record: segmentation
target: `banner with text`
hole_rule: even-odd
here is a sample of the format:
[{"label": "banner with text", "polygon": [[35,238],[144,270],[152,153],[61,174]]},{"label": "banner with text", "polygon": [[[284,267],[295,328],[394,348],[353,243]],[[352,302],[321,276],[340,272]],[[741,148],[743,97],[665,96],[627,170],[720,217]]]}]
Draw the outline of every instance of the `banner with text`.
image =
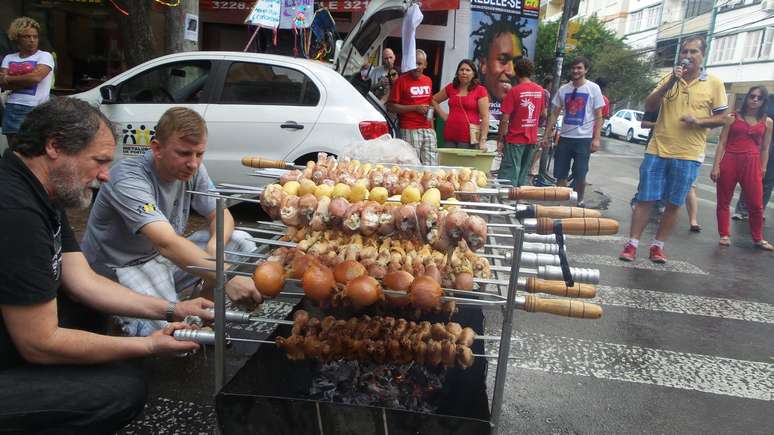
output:
[{"label": "banner with text", "polygon": [[490,100],[490,120],[500,120],[500,103],[515,81],[515,60],[521,57],[526,57],[533,60],[537,37],[540,0],[471,0],[471,24],[469,57],[478,65],[479,79],[487,88]]},{"label": "banner with text", "polygon": [[311,24],[312,20],[314,17],[314,0],[282,0],[282,9],[280,25],[280,29],[308,28]]},{"label": "banner with text", "polygon": [[281,16],[281,6],[284,0],[258,0],[245,20],[245,23],[262,27],[275,29],[279,27]]}]

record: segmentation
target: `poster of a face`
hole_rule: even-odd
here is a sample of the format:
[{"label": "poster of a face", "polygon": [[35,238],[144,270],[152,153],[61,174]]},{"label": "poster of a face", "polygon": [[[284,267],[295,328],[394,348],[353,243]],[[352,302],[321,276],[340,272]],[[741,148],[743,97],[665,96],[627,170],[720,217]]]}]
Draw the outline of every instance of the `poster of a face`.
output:
[{"label": "poster of a face", "polygon": [[515,82],[515,70],[514,61],[522,56],[533,59],[537,36],[539,0],[471,0],[471,43],[469,56],[477,65],[480,79],[489,92],[491,119],[499,119],[500,111],[500,103]]}]

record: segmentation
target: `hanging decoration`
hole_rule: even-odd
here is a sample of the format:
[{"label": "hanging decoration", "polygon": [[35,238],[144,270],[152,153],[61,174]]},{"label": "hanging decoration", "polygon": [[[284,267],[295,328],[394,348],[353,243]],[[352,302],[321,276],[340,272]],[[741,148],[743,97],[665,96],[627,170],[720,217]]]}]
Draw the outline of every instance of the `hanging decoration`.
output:
[{"label": "hanging decoration", "polygon": [[162,5],[169,7],[175,7],[179,6],[180,2],[180,0],[169,1],[159,0],[153,0],[156,2]]}]

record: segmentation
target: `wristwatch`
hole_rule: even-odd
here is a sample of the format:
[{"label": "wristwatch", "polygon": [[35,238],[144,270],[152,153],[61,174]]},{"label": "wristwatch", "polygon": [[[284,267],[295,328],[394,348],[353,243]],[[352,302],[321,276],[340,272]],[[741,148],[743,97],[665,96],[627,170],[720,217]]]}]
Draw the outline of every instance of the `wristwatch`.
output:
[{"label": "wristwatch", "polygon": [[167,306],[165,320],[168,322],[173,322],[174,320],[174,315],[176,304],[176,302],[169,302]]}]

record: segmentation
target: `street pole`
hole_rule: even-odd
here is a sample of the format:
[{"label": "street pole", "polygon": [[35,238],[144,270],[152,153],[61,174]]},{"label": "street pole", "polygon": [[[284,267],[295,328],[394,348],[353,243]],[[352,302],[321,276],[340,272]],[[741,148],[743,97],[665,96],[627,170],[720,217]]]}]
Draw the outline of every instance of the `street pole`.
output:
[{"label": "street pole", "polygon": [[[198,41],[191,41],[184,38],[185,27],[186,25],[185,18],[187,14],[199,15],[199,0],[181,0],[178,6],[168,8],[165,15],[166,51],[167,54],[199,50]],[[201,35],[201,22],[197,22],[198,34]]]},{"label": "street pole", "polygon": [[709,58],[710,53],[711,43],[713,36],[716,22],[717,14],[718,7],[717,0],[713,0],[713,5],[709,28],[706,40],[705,48],[704,59],[702,67],[706,69],[707,62]]},{"label": "street pole", "polygon": [[552,96],[558,91],[561,80],[561,75],[563,66],[568,29],[568,23],[574,8],[574,3],[580,0],[565,0],[563,4],[563,10],[559,28],[559,33],[557,39],[555,55],[556,57],[556,61],[553,80],[550,91]]}]

